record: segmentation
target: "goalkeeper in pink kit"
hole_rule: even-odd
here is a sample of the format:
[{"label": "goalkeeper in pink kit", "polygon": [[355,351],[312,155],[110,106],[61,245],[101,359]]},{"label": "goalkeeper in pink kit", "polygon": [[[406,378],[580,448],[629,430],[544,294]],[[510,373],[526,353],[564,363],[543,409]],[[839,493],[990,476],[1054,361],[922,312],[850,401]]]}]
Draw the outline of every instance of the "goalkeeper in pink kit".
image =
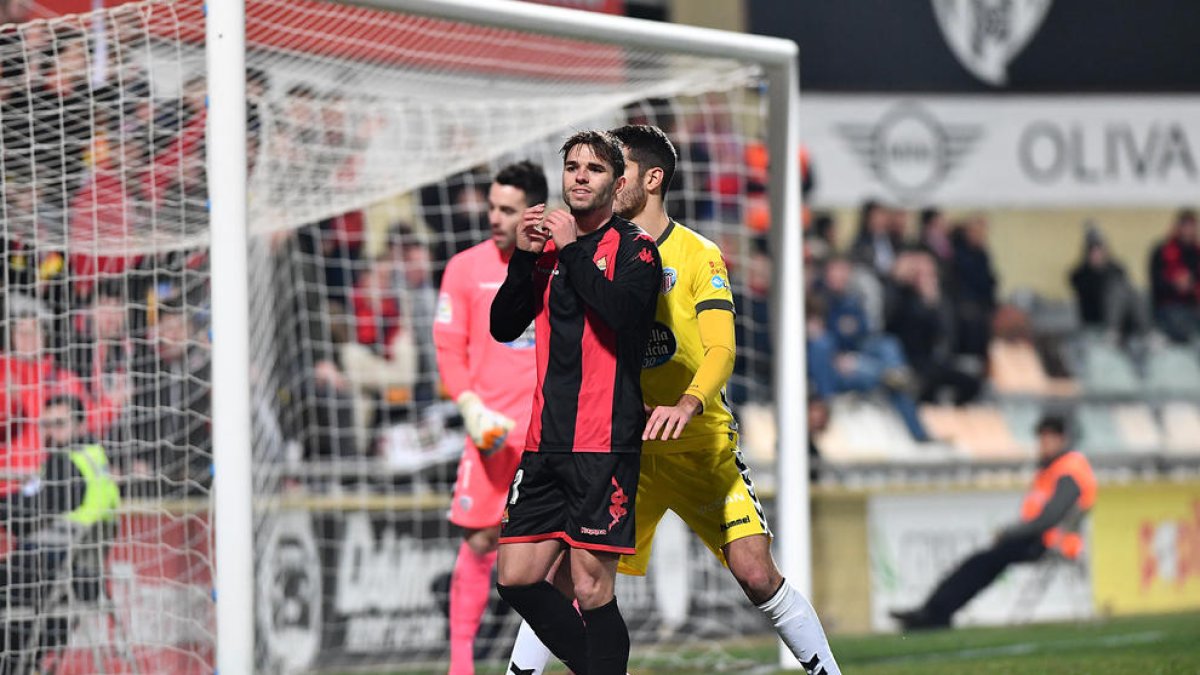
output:
[{"label": "goalkeeper in pink kit", "polygon": [[530,419],[536,371],[532,324],[518,340],[499,344],[489,334],[489,313],[493,298],[506,277],[508,262],[516,243],[516,231],[526,207],[546,202],[548,190],[542,167],[527,160],[504,167],[495,177],[488,192],[488,216],[492,238],[454,256],[448,263],[442,281],[433,333],[441,380],[461,410],[468,436],[459,468],[449,519],[463,529],[463,539],[451,578],[450,595],[450,675],[474,674],[473,645],[491,589],[491,574],[497,558],[499,527],[509,488],[517,468]]}]

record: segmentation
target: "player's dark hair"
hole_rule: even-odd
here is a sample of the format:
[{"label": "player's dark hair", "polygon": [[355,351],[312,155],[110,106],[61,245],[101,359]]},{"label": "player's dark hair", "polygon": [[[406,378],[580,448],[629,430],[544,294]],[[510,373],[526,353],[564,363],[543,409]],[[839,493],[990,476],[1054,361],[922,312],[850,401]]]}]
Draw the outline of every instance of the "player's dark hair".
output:
[{"label": "player's dark hair", "polygon": [[677,161],[677,153],[671,141],[659,127],[648,125],[625,125],[609,132],[628,150],[630,159],[638,164],[640,178],[649,168],[661,168],[664,173],[661,193],[665,197],[673,178]]},{"label": "player's dark hair", "polygon": [[528,160],[523,160],[504,167],[497,173],[493,181],[498,184],[513,187],[523,191],[525,195],[525,202],[527,207],[543,203],[548,199],[548,187],[543,166]]},{"label": "player's dark hair", "polygon": [[608,132],[597,130],[588,130],[575,133],[565,141],[560,151],[564,160],[573,148],[579,145],[587,145],[595,155],[610,165],[614,173],[614,181],[624,174],[625,164],[620,142]]}]

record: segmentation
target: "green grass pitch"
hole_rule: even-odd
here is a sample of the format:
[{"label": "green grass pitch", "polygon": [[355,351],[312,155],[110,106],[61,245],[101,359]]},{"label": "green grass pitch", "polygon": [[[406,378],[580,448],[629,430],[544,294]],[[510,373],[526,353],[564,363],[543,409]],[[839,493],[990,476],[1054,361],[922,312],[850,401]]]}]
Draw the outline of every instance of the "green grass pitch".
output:
[{"label": "green grass pitch", "polygon": [[[897,635],[835,637],[830,641],[845,675],[922,675],[997,674],[1078,675],[1200,675],[1200,613],[1112,619],[1092,622],[996,628],[976,628]],[[629,671],[634,675],[694,675],[725,672],[743,675],[767,675],[778,672],[774,667],[777,650],[773,640],[761,638],[741,644],[657,646],[650,652],[636,650]],[[479,668],[480,675],[503,675],[501,666]]]}]

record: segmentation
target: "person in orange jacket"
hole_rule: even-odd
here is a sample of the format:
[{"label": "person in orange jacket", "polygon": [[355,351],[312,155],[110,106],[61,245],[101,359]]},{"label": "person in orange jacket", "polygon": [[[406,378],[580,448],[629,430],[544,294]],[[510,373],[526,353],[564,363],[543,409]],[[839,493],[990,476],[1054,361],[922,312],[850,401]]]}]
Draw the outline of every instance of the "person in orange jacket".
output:
[{"label": "person in orange jacket", "polygon": [[1001,531],[992,546],[969,557],[941,581],[922,606],[906,611],[892,611],[891,615],[907,630],[949,627],[953,615],[993,581],[1011,564],[1037,560],[1050,553],[1072,560],[1081,555],[1084,545],[1081,530],[1084,517],[1094,504],[1097,490],[1096,480],[1088,460],[1070,445],[1064,419],[1047,415],[1038,424],[1039,470],[1021,505],[1019,522]]}]

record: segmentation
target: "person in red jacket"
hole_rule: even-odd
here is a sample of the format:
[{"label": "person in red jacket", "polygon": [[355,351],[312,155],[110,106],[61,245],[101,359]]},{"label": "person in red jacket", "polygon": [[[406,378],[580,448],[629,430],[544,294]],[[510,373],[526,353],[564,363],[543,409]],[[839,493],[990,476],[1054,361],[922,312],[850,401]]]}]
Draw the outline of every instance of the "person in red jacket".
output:
[{"label": "person in red jacket", "polygon": [[[71,372],[58,366],[51,351],[45,346],[43,319],[40,308],[35,300],[13,294],[9,298],[9,310],[12,317],[7,326],[7,350],[0,354],[0,470],[10,473],[36,472],[44,456],[38,423],[42,410],[43,401],[54,395],[71,395],[87,402],[86,392],[82,382]],[[112,419],[87,406],[87,429],[94,434],[103,430]],[[18,485],[10,481],[0,481],[0,494],[8,494]]]},{"label": "person in red jacket", "polygon": [[1096,501],[1097,483],[1089,462],[1082,453],[1071,448],[1063,418],[1048,415],[1037,424],[1040,467],[1022,502],[1019,521],[1000,532],[992,546],[969,557],[941,581],[923,605],[911,610],[890,612],[905,630],[949,627],[953,614],[991,583],[1011,564],[1035,561],[1050,553],[1072,560],[1078,558],[1084,547],[1081,530],[1084,517]]}]

